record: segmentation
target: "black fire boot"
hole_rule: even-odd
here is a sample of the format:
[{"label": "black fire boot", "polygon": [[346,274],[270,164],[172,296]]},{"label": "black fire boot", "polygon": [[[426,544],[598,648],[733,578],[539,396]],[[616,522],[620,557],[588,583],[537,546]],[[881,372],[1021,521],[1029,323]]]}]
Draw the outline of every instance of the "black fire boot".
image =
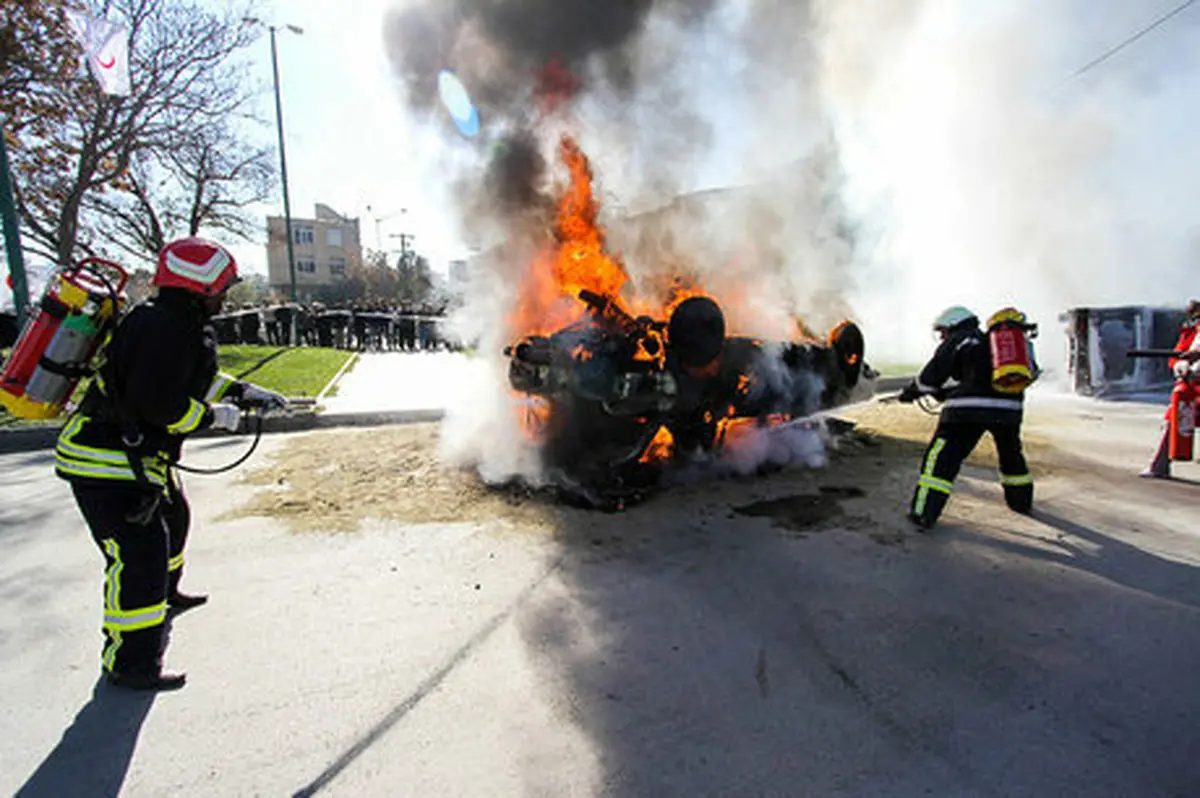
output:
[{"label": "black fire boot", "polygon": [[168,607],[174,611],[179,612],[205,604],[208,600],[208,595],[191,595],[180,592],[177,590],[170,593],[167,600]]},{"label": "black fire boot", "polygon": [[1023,485],[1013,486],[1007,485],[1003,487],[1005,502],[1010,509],[1018,514],[1031,515],[1032,511],[1034,494],[1032,485]]},{"label": "black fire boot", "polygon": [[124,673],[108,671],[106,675],[107,684],[124,689],[143,691],[170,691],[181,689],[186,683],[186,674],[161,671],[131,672]]},{"label": "black fire boot", "polygon": [[907,520],[915,526],[919,532],[925,532],[930,530],[936,522],[910,512],[907,516]]}]

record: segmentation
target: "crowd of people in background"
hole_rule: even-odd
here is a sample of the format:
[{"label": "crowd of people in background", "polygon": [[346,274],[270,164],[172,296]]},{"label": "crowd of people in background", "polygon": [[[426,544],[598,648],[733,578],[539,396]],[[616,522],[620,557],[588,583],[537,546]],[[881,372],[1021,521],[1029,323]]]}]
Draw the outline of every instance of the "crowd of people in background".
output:
[{"label": "crowd of people in background", "polygon": [[263,301],[257,305],[245,304],[239,309],[228,309],[212,319],[220,344],[259,344],[283,346],[290,344],[292,325],[296,328],[296,345],[356,351],[461,351],[461,344],[448,335],[445,328],[446,306],[427,303],[397,305],[383,302],[339,303],[328,306],[318,302],[308,304],[274,303]]}]

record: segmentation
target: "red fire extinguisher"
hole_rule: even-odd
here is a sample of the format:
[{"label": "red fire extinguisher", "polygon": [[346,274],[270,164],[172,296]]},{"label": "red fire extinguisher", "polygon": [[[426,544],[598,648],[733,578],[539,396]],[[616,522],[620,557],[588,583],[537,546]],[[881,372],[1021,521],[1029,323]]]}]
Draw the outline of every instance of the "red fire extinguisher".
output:
[{"label": "red fire extinguisher", "polygon": [[123,306],[127,273],[118,264],[97,258],[89,258],[60,270],[50,278],[36,313],[27,323],[0,375],[0,403],[15,416],[27,419],[49,419],[60,414]]},{"label": "red fire extinguisher", "polygon": [[1200,402],[1200,382],[1186,377],[1180,379],[1172,392],[1167,416],[1169,435],[1169,456],[1172,461],[1191,461],[1194,453],[1194,437],[1196,424],[1197,406]]},{"label": "red fire extinguisher", "polygon": [[1000,393],[1018,394],[1027,389],[1037,377],[1035,364],[1030,340],[1036,336],[1036,325],[1027,324],[1026,315],[1015,308],[1009,307],[1000,310],[990,317],[987,324],[987,333],[992,360],[992,387]]}]

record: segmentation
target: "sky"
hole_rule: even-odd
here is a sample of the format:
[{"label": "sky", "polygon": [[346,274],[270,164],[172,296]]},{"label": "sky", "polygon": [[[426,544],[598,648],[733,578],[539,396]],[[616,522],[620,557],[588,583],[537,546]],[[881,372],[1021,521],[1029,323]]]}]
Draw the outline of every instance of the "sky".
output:
[{"label": "sky", "polygon": [[[360,218],[364,246],[398,249],[399,240],[388,237],[406,232],[416,235],[416,247],[429,258],[435,269],[444,270],[449,260],[468,256],[472,242],[464,241],[447,206],[452,202],[437,167],[447,127],[432,128],[407,114],[399,83],[392,75],[382,44],[383,17],[388,8],[405,6],[405,0],[265,0],[263,18],[280,25],[291,24],[303,27],[304,34],[278,33],[278,50],[292,216],[311,216],[314,202],[321,202],[348,216]],[[734,119],[740,114],[739,95],[720,59],[714,59],[710,73],[703,76],[708,100]],[[264,35],[255,64],[255,78],[265,87],[258,112],[270,125],[265,143],[275,142],[269,44]],[[733,163],[718,160],[703,164],[696,176],[696,188],[724,185],[739,180]],[[249,270],[265,272],[265,246],[259,242],[234,247],[236,256]],[[261,211],[282,215],[281,198]],[[737,126],[725,127],[725,136],[737,138]],[[719,148],[733,153],[737,146]]]},{"label": "sky", "polygon": [[[416,245],[439,268],[466,253],[450,218],[436,210],[428,195],[436,189],[436,179],[426,168],[435,139],[410,122],[384,56],[382,44],[382,17],[391,0],[276,0],[263,5],[263,18],[276,24],[301,26],[302,35],[280,30],[277,39],[291,209],[294,217],[312,217],[314,203],[325,203],[343,215],[360,218],[364,247],[398,249],[399,241],[388,236],[406,233],[416,235]],[[263,88],[258,113],[266,123],[263,142],[273,147],[276,142],[269,41],[265,35],[256,47],[254,77]],[[263,240],[233,247],[235,255],[248,271],[266,272],[265,234]],[[259,209],[261,214],[283,215],[281,190],[277,199]]]}]

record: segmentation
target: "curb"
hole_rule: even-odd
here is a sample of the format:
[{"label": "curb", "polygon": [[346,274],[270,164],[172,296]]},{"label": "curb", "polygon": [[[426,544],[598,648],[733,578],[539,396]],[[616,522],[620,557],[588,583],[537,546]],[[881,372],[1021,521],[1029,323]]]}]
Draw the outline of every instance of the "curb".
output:
[{"label": "curb", "polygon": [[[343,427],[368,427],[435,422],[444,418],[444,411],[435,409],[405,411],[326,414],[307,413],[285,416],[264,418],[263,434],[288,433]],[[0,455],[28,452],[53,448],[62,425],[20,429],[0,433]],[[204,439],[220,437],[233,437],[229,433],[206,430],[189,436],[189,439]],[[247,437],[250,433],[244,430],[235,437]]]},{"label": "curb", "polygon": [[345,361],[334,376],[329,381],[319,393],[315,399],[314,404],[319,404],[339,382],[341,378],[359,362],[361,353],[355,352]]},{"label": "curb", "polygon": [[[446,413],[440,409],[328,414],[309,413],[265,418],[263,425],[263,434],[304,432],[321,429],[386,426],[440,421]],[[0,433],[0,454],[25,453],[54,447],[61,425],[19,429]],[[876,395],[901,389],[912,379],[907,377],[878,379]],[[205,431],[189,437],[195,439],[230,437],[228,433]],[[238,436],[249,435],[243,431]]]}]

